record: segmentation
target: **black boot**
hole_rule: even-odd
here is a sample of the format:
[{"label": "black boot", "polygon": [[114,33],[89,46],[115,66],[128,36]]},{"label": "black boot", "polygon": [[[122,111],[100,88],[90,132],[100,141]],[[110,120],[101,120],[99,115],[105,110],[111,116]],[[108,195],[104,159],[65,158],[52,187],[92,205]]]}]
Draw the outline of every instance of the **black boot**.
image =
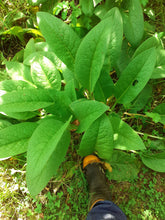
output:
[{"label": "black boot", "polygon": [[[101,162],[97,157],[93,155],[88,155],[90,156],[85,157],[83,163],[83,167],[85,171],[86,178],[88,183],[90,199],[89,206],[90,209],[94,206],[97,201],[111,200],[111,197],[109,188],[106,182],[106,178],[105,173]],[[86,162],[87,161],[89,162]]]}]

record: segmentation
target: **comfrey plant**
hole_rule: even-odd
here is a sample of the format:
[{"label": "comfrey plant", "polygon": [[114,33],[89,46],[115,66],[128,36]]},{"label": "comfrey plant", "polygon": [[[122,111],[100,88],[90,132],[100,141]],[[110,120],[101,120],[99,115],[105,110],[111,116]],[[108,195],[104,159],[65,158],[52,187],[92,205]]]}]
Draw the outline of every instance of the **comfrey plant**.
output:
[{"label": "comfrey plant", "polygon": [[[37,12],[37,18],[38,24],[45,41],[36,43],[31,39],[24,50],[15,55],[12,61],[6,63],[6,70],[11,79],[0,82],[1,97],[0,102],[1,119],[0,124],[0,157],[4,158],[27,152],[27,185],[31,194],[35,196],[44,188],[52,176],[55,175],[64,159],[70,144],[70,130],[76,129],[82,138],[79,147],[78,154],[84,156],[94,153],[107,162],[111,164],[113,170],[110,176],[114,179],[129,179],[135,177],[138,172],[138,162],[137,158],[141,158],[142,162],[150,168],[160,172],[165,172],[165,151],[149,155],[141,138],[127,123],[122,120],[121,115],[117,113],[116,109],[131,106],[142,96],[150,79],[164,77],[165,53],[161,40],[155,35],[143,41],[144,29],[142,9],[138,0],[127,0],[115,6],[111,3],[111,7],[107,4],[102,5],[94,12],[100,21],[81,39],[70,26],[58,18],[46,12]],[[165,105],[161,104],[152,112],[159,115],[163,124],[164,122],[163,112]],[[79,120],[79,126],[74,125],[75,120]],[[140,157],[133,156],[129,153],[132,152]]]}]

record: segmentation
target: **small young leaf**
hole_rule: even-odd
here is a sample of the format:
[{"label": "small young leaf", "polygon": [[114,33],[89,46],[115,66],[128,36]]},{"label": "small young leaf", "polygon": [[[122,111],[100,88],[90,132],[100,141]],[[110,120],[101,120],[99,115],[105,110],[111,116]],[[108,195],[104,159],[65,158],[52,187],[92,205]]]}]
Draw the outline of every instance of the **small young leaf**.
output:
[{"label": "small young leaf", "polygon": [[103,159],[108,160],[111,158],[113,150],[113,132],[111,124],[109,119],[107,115],[104,114],[91,124],[83,136],[82,140],[80,144],[79,153],[82,156],[86,156],[95,152],[96,150],[97,152],[99,157]]},{"label": "small young leaf", "polygon": [[37,15],[37,20],[42,33],[46,40],[46,41],[49,45],[54,53],[72,70],[74,69],[75,56],[80,43],[80,40],[76,33],[73,31],[74,30],[58,18],[48,13],[44,12],[38,12]]},{"label": "small young leaf", "polygon": [[38,124],[30,122],[25,122],[23,123],[17,124],[9,126],[1,130],[0,131],[0,158],[4,158],[16,155],[21,153],[26,152],[28,144],[29,139],[36,128]]},{"label": "small young leaf", "polygon": [[142,140],[134,130],[126,123],[119,118],[115,116],[111,115],[110,114],[109,118],[111,122],[113,128],[114,136],[114,147],[115,149],[126,150],[144,150],[145,148],[145,146]]},{"label": "small young leaf", "polygon": [[57,173],[57,171],[66,154],[70,141],[70,134],[67,128],[70,122],[71,117],[65,124],[57,120],[51,119],[44,120],[38,127],[33,134],[29,142],[27,154],[27,175],[26,177],[28,189],[33,196],[37,195],[46,185],[52,176]]},{"label": "small young leaf", "polygon": [[113,180],[122,181],[128,181],[133,179],[136,178],[139,171],[139,166],[138,161],[134,158],[132,158],[129,154],[119,151],[114,151],[112,157],[109,162],[112,168],[112,173],[108,172],[108,176],[110,180],[113,179]]},{"label": "small young leaf", "polygon": [[88,129],[89,126],[107,110],[110,108],[106,105],[100,102],[98,102],[94,100],[90,100],[82,99],[83,100],[78,100],[70,104],[70,107],[74,113],[76,117],[80,122],[79,129],[78,127],[78,132],[80,133]]},{"label": "small young leaf", "polygon": [[145,86],[148,81],[149,80],[154,68],[156,60],[156,53],[154,48],[151,48],[141,53],[130,62],[121,75],[119,79],[115,85],[115,97],[117,98],[117,102],[122,104],[126,104],[129,103],[136,98],[136,97]]},{"label": "small young leaf", "polygon": [[144,152],[141,156],[142,161],[146,166],[155,171],[160,172],[165,172],[165,151],[161,153],[150,154],[145,153]]},{"label": "small young leaf", "polygon": [[36,61],[32,63],[31,68],[31,73],[34,84],[39,88],[53,88],[59,91],[61,87],[61,77],[59,72],[56,68],[55,66],[47,57],[40,55]]},{"label": "small young leaf", "polygon": [[56,92],[55,90],[49,89],[23,89],[25,90],[13,91],[5,94],[0,97],[0,111],[5,112],[20,112],[33,111],[37,110],[41,108],[44,108],[53,104],[54,104],[53,96]]},{"label": "small young leaf", "polygon": [[146,115],[152,118],[155,123],[159,122],[163,124],[165,124],[165,103],[163,103],[159,105],[155,108],[154,109],[150,114],[150,112],[146,112]]}]

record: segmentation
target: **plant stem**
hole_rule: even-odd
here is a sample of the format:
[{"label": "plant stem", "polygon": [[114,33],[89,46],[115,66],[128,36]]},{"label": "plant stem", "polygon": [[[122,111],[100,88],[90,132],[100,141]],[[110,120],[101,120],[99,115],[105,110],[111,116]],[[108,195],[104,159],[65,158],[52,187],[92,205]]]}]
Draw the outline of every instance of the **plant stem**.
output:
[{"label": "plant stem", "polygon": [[145,133],[137,132],[137,131],[135,132],[141,135],[148,135],[146,136],[150,137],[161,140],[165,140],[165,138],[152,135]]}]

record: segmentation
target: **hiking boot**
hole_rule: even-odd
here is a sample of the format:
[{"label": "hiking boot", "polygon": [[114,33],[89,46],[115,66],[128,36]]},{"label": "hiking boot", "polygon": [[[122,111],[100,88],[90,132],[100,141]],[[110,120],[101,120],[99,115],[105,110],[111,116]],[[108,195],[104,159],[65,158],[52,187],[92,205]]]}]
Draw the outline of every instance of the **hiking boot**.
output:
[{"label": "hiking boot", "polygon": [[107,182],[105,174],[102,163],[98,157],[93,155],[88,155],[90,156],[85,157],[83,161],[83,168],[85,172],[86,177],[88,184],[90,199],[89,206],[90,211],[92,208],[98,201],[111,200],[111,197],[109,188],[106,182]]}]

